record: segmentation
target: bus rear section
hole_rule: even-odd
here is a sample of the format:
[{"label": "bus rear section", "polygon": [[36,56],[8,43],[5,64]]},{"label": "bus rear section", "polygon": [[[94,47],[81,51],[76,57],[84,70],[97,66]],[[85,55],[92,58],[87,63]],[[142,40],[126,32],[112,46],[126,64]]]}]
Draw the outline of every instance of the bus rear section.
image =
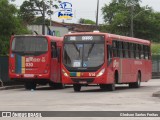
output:
[{"label": "bus rear section", "polygon": [[[9,75],[11,80],[15,80],[17,81],[24,82],[26,90],[27,89],[35,89],[37,84],[40,84],[45,85],[45,84],[55,81],[51,77],[51,72],[54,73],[58,72],[58,74],[60,74],[61,73],[56,70],[58,68],[51,67],[52,62],[51,47],[51,37],[43,36],[13,36],[11,37],[10,46],[9,65]],[[56,39],[56,38],[57,37],[53,38]],[[54,63],[57,64],[59,63]]]},{"label": "bus rear section", "polygon": [[[73,84],[74,91],[80,91],[82,86],[86,85],[93,84],[99,85],[102,90],[106,90],[113,91],[115,90],[115,84],[128,84],[130,88],[139,88],[141,82],[148,81],[151,77],[151,72],[150,41],[144,40],[122,36],[105,33],[98,33],[90,32],[88,33],[74,33],[64,36],[63,46],[62,65],[62,80],[64,84]],[[116,40],[116,45],[114,44]]]}]

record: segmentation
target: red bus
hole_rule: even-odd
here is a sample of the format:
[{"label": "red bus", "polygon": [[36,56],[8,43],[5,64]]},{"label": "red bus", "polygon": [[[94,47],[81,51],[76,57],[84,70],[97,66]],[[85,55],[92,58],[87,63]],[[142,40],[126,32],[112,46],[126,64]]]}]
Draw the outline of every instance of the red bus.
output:
[{"label": "red bus", "polygon": [[38,35],[16,35],[11,37],[10,44],[9,65],[9,76],[11,80],[21,81],[24,82],[26,90],[27,89],[34,89],[36,88],[36,84],[41,84],[45,85],[45,84],[49,83],[49,85],[55,88],[59,88],[62,87],[61,76],[61,56],[62,40],[64,40],[60,37],[57,37],[45,35],[46,36]]},{"label": "red bus", "polygon": [[65,35],[64,38],[62,62],[62,82],[65,84],[73,84],[74,91],[80,91],[82,85],[94,84],[98,84],[102,90],[107,90],[111,91],[115,90],[115,84],[129,84],[129,88],[136,88],[140,87],[140,83],[151,79],[151,55],[150,48],[151,44],[150,41],[134,38],[117,35],[105,33],[95,32],[87,32],[83,33],[73,33]]}]

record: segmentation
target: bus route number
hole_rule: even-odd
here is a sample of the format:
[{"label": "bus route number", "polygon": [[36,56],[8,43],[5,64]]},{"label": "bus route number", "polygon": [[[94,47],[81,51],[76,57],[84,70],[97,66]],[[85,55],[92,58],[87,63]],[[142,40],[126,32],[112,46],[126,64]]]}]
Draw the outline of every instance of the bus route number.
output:
[{"label": "bus route number", "polygon": [[33,63],[26,63],[26,67],[33,67]]},{"label": "bus route number", "polygon": [[91,77],[95,76],[95,73],[89,73],[90,78]]},{"label": "bus route number", "polygon": [[85,41],[89,41],[93,40],[93,36],[82,36],[82,40]]}]

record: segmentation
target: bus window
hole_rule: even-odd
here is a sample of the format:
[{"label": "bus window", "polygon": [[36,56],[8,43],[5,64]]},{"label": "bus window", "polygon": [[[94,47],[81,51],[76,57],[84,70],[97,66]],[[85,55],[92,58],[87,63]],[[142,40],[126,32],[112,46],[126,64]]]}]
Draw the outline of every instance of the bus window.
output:
[{"label": "bus window", "polygon": [[122,42],[122,48],[123,58],[127,57],[126,56],[125,51],[125,42]]},{"label": "bus window", "polygon": [[125,56],[123,57],[128,58],[129,56],[129,50],[128,45],[129,47],[128,43],[124,42],[124,54]]},{"label": "bus window", "polygon": [[129,48],[130,53],[130,57],[133,58],[134,58],[134,47],[132,43],[129,43],[129,46],[130,50]]},{"label": "bus window", "polygon": [[136,59],[139,59],[140,57],[140,53],[139,55],[140,51],[139,48],[139,44],[136,44]]},{"label": "bus window", "polygon": [[116,42],[118,41],[113,41],[113,56],[115,57],[119,56],[117,55],[117,51]]},{"label": "bus window", "polygon": [[122,47],[122,42],[119,41],[119,46],[120,58],[123,58],[123,54]]},{"label": "bus window", "polygon": [[107,45],[107,55],[108,65],[111,63],[112,59],[112,46],[111,45]]},{"label": "bus window", "polygon": [[150,49],[151,49],[149,45],[148,48],[148,59],[151,59],[151,54],[149,53],[151,53]]},{"label": "bus window", "polygon": [[150,56],[150,47],[148,46],[144,46],[144,53],[145,59],[151,59],[149,58]]},{"label": "bus window", "polygon": [[140,58],[143,59],[144,59],[144,54],[143,45],[140,45],[140,51],[141,49],[140,54]]},{"label": "bus window", "polygon": [[128,54],[128,58],[131,58],[131,54],[130,47],[129,45],[131,44],[127,43],[127,48]]},{"label": "bus window", "polygon": [[120,57],[119,45],[120,45],[118,41],[116,43],[117,53],[117,57]]},{"label": "bus window", "polygon": [[134,58],[136,58],[136,44],[133,43],[133,48]]},{"label": "bus window", "polygon": [[51,57],[53,58],[57,58],[57,47],[55,42],[52,42],[51,45]]}]

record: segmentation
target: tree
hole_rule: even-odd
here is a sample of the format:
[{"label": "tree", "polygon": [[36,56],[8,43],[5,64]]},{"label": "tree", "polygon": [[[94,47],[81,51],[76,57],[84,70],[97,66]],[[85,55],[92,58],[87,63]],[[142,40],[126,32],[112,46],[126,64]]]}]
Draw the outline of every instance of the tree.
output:
[{"label": "tree", "polygon": [[116,1],[118,0],[112,0],[112,2],[108,5],[105,4],[103,8],[102,9],[104,21],[107,23],[105,25],[101,27],[101,30],[105,32],[105,31],[117,34],[123,35],[130,36],[131,24],[131,15],[133,15],[134,36],[135,37],[145,39],[149,39],[154,41],[158,39],[159,38],[159,34],[154,31],[159,31],[160,27],[160,19],[159,21],[160,14],[158,13],[154,13],[151,7],[147,7],[148,10],[144,10],[147,8],[145,7],[141,7],[139,3],[141,1],[139,0],[122,0]]},{"label": "tree", "polygon": [[[45,12],[45,13],[49,15],[52,15],[54,13],[53,9],[54,10],[58,8],[58,5],[54,4],[53,6],[53,0],[47,0],[47,2],[45,2],[45,0],[44,1],[42,0],[41,1],[37,0],[31,0],[27,1],[24,1],[22,5],[20,6],[20,10],[19,15],[23,20],[25,24],[32,24],[32,22],[34,22],[36,18],[36,16],[39,16],[39,13],[42,17],[43,15],[43,7]],[[56,0],[54,0],[55,3],[59,3],[62,1]],[[50,7],[52,7],[53,10],[51,10]],[[44,8],[43,6],[44,4]]]},{"label": "tree", "polygon": [[96,24],[94,21],[87,19],[80,18],[79,21],[79,23],[84,24]]},{"label": "tree", "polygon": [[[122,0],[116,1],[118,0],[112,0],[112,2],[108,5],[104,4],[106,5],[102,8],[102,12],[104,16],[104,18],[103,16],[105,22],[109,25],[109,28],[110,32],[118,34],[127,35],[129,35],[130,27],[130,7],[126,5],[130,4],[130,1],[126,0]],[[133,2],[134,5],[136,10],[140,11],[140,6],[138,2],[137,1]]]},{"label": "tree", "polygon": [[8,0],[0,0],[0,28],[1,33],[0,36],[0,54],[2,55],[6,55],[8,52],[9,44],[9,40],[12,33],[20,34],[27,33],[28,33],[28,32],[26,28],[22,23],[21,25],[21,21],[17,16],[18,11],[14,5],[11,4],[10,5]]}]

